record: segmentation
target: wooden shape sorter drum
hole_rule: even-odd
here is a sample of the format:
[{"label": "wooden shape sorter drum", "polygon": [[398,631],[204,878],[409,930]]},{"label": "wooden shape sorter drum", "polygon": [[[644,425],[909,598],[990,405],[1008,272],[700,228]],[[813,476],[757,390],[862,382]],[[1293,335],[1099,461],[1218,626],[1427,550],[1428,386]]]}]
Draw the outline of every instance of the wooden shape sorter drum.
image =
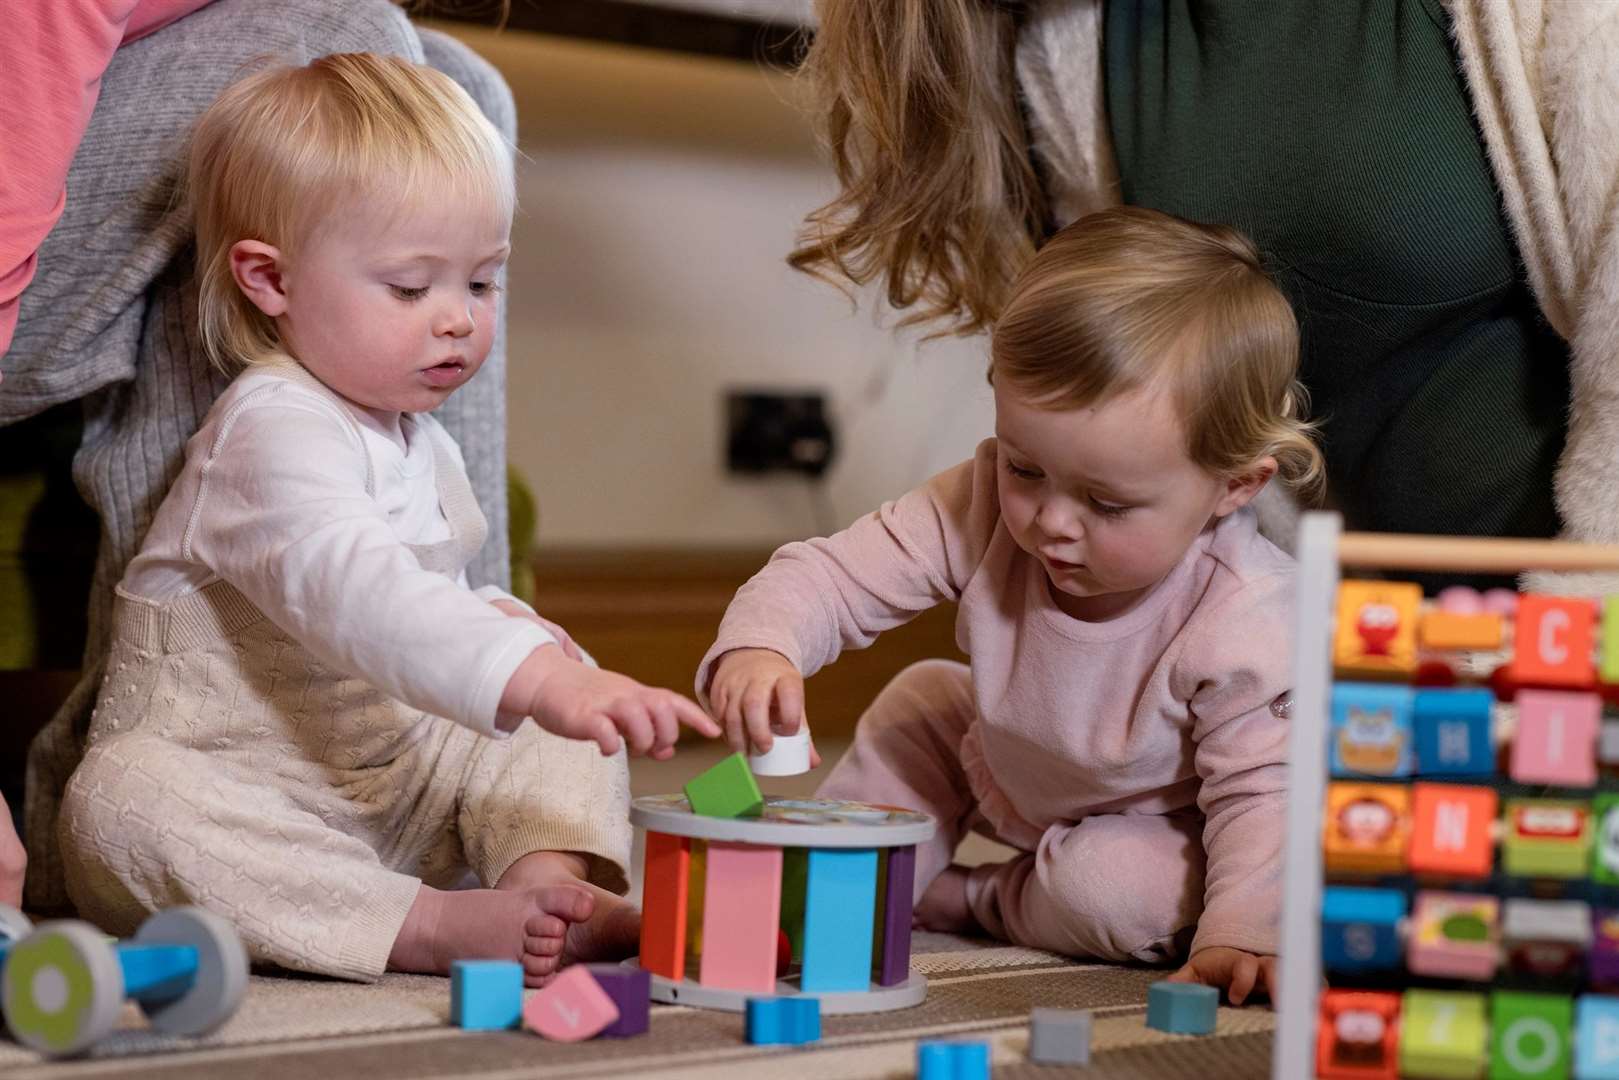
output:
[{"label": "wooden shape sorter drum", "polygon": [[646,832],[641,955],[630,961],[652,973],[652,1000],[742,1012],[749,997],[816,997],[823,1014],[875,1012],[915,1006],[926,998],[926,979],[908,970],[915,846],[932,838],[936,823],[927,815],[898,808],[834,800],[766,797],[763,812],[757,817],[721,818],[693,814],[684,795],[638,797],[632,803],[631,822]]}]

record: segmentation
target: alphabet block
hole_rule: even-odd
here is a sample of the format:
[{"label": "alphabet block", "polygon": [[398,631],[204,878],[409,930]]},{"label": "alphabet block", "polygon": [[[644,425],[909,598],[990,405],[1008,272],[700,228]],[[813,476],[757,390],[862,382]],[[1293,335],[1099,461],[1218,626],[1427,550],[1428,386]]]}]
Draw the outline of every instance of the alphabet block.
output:
[{"label": "alphabet block", "polygon": [[1493,847],[1491,832],[1497,813],[1497,795],[1493,789],[1458,785],[1418,783],[1412,789],[1413,824],[1408,859],[1412,873],[1434,873],[1467,878],[1487,878],[1493,866]]},{"label": "alphabet block", "polygon": [[1430,892],[1420,892],[1416,900],[1406,966],[1415,974],[1482,981],[1491,979],[1499,966],[1500,956],[1499,900],[1488,895]]},{"label": "alphabet block", "polygon": [[1589,690],[1595,683],[1595,669],[1592,657],[1595,611],[1591,602],[1583,598],[1564,598],[1527,594],[1521,598],[1517,613],[1513,660],[1509,664],[1510,679],[1517,685]]},{"label": "alphabet block", "polygon": [[1403,995],[1399,1057],[1402,1071],[1408,1076],[1469,1078],[1482,1076],[1488,1060],[1486,1000],[1483,994],[1410,990]]},{"label": "alphabet block", "polygon": [[1397,1080],[1399,1073],[1398,1040],[1401,999],[1397,993],[1336,990],[1326,990],[1320,998],[1316,1045],[1316,1073],[1320,1080]]},{"label": "alphabet block", "polygon": [[571,966],[563,969],[552,982],[531,996],[523,1008],[523,1021],[528,1028],[552,1041],[575,1042],[595,1037],[619,1019],[619,1011],[615,1003],[584,966]]},{"label": "alphabet block", "polygon": [[1331,773],[1335,776],[1399,777],[1410,775],[1414,766],[1413,689],[1403,685],[1339,682],[1333,686],[1330,745]]},{"label": "alphabet block", "polygon": [[1334,646],[1334,665],[1340,675],[1390,678],[1408,675],[1416,670],[1416,634],[1422,596],[1420,586],[1413,583],[1349,580],[1339,585]]},{"label": "alphabet block", "polygon": [[1518,724],[1512,746],[1509,770],[1511,778],[1519,783],[1590,787],[1596,783],[1596,742],[1601,712],[1601,698],[1594,693],[1578,693],[1524,689],[1517,694]]},{"label": "alphabet block", "polygon": [[1572,1000],[1566,997],[1545,994],[1496,991],[1491,994],[1491,1018],[1492,1036],[1490,1076],[1495,1080],[1561,1080],[1568,1077],[1572,1055],[1570,1041],[1573,1017]]},{"label": "alphabet block", "polygon": [[1396,874],[1403,869],[1411,822],[1409,789],[1400,785],[1333,783],[1328,785],[1328,803],[1324,826],[1324,857],[1327,868],[1333,872],[1356,874]]},{"label": "alphabet block", "polygon": [[520,1021],[523,1005],[523,972],[520,964],[510,961],[484,960],[456,960],[451,964],[451,1020],[456,1026],[470,1030],[499,1030],[516,1028]]},{"label": "alphabet block", "polygon": [[1582,803],[1539,799],[1511,800],[1506,804],[1502,864],[1506,873],[1517,876],[1552,878],[1579,878],[1585,876],[1590,856],[1592,831],[1590,809]]},{"label": "alphabet block", "polygon": [[1401,965],[1402,951],[1398,927],[1408,908],[1405,895],[1401,890],[1328,885],[1322,893],[1322,934],[1323,966],[1330,972],[1361,972],[1393,969]]},{"label": "alphabet block", "polygon": [[1425,689],[1415,691],[1413,705],[1418,773],[1427,776],[1468,777],[1494,775],[1496,768],[1492,730],[1494,695],[1490,690],[1479,688]]}]

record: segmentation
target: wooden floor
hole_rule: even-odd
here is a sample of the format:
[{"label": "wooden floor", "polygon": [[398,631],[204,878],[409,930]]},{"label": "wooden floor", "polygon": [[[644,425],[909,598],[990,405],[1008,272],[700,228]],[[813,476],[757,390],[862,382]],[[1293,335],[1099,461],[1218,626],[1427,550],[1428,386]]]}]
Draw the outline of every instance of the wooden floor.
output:
[{"label": "wooden floor", "polygon": [[[625,550],[621,551],[543,551],[536,560],[536,608],[563,626],[605,666],[647,683],[691,694],[697,665],[712,642],[731,595],[768,559],[769,551],[713,551]],[[925,613],[911,623],[883,635],[871,648],[848,653],[806,683],[807,711],[818,735],[846,737],[871,698],[901,669],[918,660],[941,657],[965,659],[954,644],[954,604]]]}]

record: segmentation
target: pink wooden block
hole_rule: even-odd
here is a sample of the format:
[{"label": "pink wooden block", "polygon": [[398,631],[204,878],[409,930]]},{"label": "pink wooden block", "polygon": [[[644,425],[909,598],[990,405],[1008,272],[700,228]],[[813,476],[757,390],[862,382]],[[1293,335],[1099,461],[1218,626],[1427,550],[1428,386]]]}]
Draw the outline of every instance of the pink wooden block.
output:
[{"label": "pink wooden block", "polygon": [[570,1042],[592,1038],[617,1021],[620,1015],[617,1005],[584,966],[572,966],[564,969],[551,983],[531,996],[523,1006],[523,1020],[528,1028],[553,1041]]},{"label": "pink wooden block", "polygon": [[1601,699],[1597,694],[1523,689],[1517,694],[1518,716],[1517,730],[1513,741],[1509,770],[1510,778],[1521,783],[1590,787],[1596,782],[1595,742],[1601,714]]},{"label": "pink wooden block", "polygon": [[782,850],[778,848],[733,843],[709,842],[704,891],[703,938],[699,976],[701,985],[773,995],[776,987],[776,960],[782,873]]}]

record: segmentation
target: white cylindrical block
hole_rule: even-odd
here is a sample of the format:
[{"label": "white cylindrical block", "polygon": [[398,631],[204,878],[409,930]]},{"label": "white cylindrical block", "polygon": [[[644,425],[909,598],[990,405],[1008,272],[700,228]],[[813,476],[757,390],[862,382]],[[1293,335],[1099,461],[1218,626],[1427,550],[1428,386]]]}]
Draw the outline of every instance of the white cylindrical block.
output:
[{"label": "white cylindrical block", "polygon": [[801,723],[798,732],[792,736],[773,734],[773,746],[767,753],[749,755],[748,762],[753,775],[770,777],[801,775],[811,770],[810,750],[811,746],[810,734],[807,725]]}]

